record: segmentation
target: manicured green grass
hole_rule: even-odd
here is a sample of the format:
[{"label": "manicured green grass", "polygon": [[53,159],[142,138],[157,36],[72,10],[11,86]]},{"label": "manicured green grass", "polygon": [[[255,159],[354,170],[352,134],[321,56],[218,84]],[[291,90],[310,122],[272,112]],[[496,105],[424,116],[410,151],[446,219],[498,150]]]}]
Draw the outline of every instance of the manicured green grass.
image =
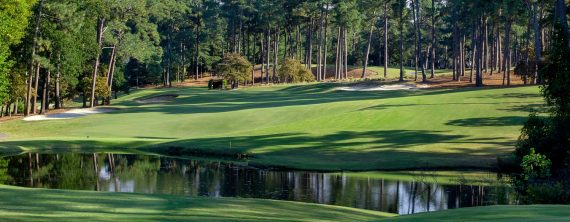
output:
[{"label": "manicured green grass", "polygon": [[155,195],[77,191],[20,188],[0,185],[0,219],[7,221],[159,221],[172,221],[176,220],[193,221],[514,221],[570,221],[570,206],[546,205],[516,206],[495,206],[472,208],[468,208],[403,216],[380,212],[343,207],[293,202],[255,199],[229,198],[193,198],[164,195]]},{"label": "manicured green grass", "polygon": [[[130,152],[163,151],[172,146],[212,153],[251,153],[250,163],[294,168],[324,170],[362,170],[444,168],[478,168],[495,167],[497,156],[508,155],[512,151],[522,125],[532,108],[539,108],[542,101],[537,87],[500,88],[492,89],[447,89],[408,91],[352,92],[337,91],[334,83],[252,88],[233,91],[210,91],[200,88],[182,88],[143,90],[122,98],[114,103],[122,110],[114,112],[68,120],[41,122],[10,121],[0,123],[0,132],[8,134],[10,138],[0,141],[0,152],[4,154],[28,150],[45,151],[56,149],[64,150]],[[174,93],[181,95],[175,102],[156,104],[139,104],[132,100],[144,96]]]},{"label": "manicured green grass", "polygon": [[558,221],[570,221],[570,205],[530,205],[528,206],[495,206],[457,209],[430,213],[423,213],[412,215],[395,217],[386,219],[379,221],[391,221],[402,222],[406,221],[415,222],[419,221],[424,222],[447,222],[445,221],[453,222],[457,221],[468,222],[490,221],[501,222],[547,221],[551,222]]},{"label": "manicured green grass", "polygon": [[292,202],[254,199],[226,198],[193,198],[157,195],[93,192],[19,188],[0,185],[0,220],[5,221],[366,221],[395,216],[393,214],[342,207],[323,205]]}]

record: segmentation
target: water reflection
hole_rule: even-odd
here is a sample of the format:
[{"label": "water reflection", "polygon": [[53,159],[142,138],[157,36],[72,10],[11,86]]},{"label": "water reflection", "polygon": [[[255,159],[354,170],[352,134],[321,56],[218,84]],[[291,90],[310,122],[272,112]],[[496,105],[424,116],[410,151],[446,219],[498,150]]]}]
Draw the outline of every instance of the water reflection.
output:
[{"label": "water reflection", "polygon": [[183,196],[240,197],[288,200],[336,205],[361,208],[401,214],[407,214],[465,207],[499,204],[508,204],[512,201],[509,195],[510,191],[506,187],[496,186],[445,185],[426,178],[418,178],[413,181],[402,181],[356,176],[340,173],[322,173],[299,171],[276,171],[257,169],[238,163],[230,163],[177,159],[154,156],[106,154],[27,154],[19,156],[0,158],[0,183],[27,187],[122,192],[129,192],[178,195]]}]

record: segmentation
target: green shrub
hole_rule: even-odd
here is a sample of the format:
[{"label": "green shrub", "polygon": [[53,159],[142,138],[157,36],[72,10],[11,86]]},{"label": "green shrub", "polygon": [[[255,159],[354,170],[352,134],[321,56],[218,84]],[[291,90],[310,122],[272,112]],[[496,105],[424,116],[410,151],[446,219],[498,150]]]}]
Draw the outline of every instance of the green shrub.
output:
[{"label": "green shrub", "polygon": [[527,186],[523,196],[521,198],[522,202],[528,204],[568,204],[570,201],[570,192],[564,184],[559,182],[552,183],[548,182],[543,182],[532,184]]},{"label": "green shrub", "polygon": [[[223,79],[232,82],[244,83],[248,81],[251,76],[251,71],[252,73],[253,66],[247,59],[242,56],[238,54],[227,54],[223,59],[217,66],[217,71]],[[225,81],[224,87],[228,85]]]},{"label": "green shrub", "polygon": [[535,148],[532,148],[529,154],[523,157],[521,165],[523,172],[524,178],[527,180],[535,178],[547,178],[551,176],[550,169],[552,164],[550,160],[544,155],[535,152]]},{"label": "green shrub", "polygon": [[219,89],[224,90],[222,89],[227,89],[228,85],[228,81],[224,79],[210,79],[208,83],[208,88],[211,90],[215,89]]},{"label": "green shrub", "polygon": [[311,71],[302,64],[298,60],[292,59],[286,59],[283,65],[279,68],[277,75],[280,82],[287,83],[312,82],[315,81],[315,78]]}]

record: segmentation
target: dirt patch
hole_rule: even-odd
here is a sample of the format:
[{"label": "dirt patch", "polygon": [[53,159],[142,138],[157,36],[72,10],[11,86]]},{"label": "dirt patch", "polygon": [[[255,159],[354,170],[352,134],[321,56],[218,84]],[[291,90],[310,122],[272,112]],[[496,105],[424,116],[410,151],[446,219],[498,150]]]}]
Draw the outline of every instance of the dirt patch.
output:
[{"label": "dirt patch", "polygon": [[85,116],[94,114],[98,114],[105,113],[117,110],[118,109],[110,108],[93,108],[89,109],[72,109],[64,112],[45,115],[39,115],[27,117],[22,120],[27,121],[39,121],[60,120],[71,119]]},{"label": "dirt patch", "polygon": [[166,95],[161,95],[149,97],[140,98],[135,100],[136,102],[144,104],[151,104],[156,103],[171,102],[175,100],[175,99],[179,97],[179,95],[173,94],[168,94]]},{"label": "dirt patch", "polygon": [[3,133],[0,133],[0,140],[8,138],[8,135]]}]

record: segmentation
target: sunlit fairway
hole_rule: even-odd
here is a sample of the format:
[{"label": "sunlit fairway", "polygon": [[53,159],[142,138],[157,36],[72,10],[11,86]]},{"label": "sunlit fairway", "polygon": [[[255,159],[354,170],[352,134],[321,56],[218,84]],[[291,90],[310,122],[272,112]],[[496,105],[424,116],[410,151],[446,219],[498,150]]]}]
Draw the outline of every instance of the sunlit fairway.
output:
[{"label": "sunlit fairway", "polygon": [[458,221],[467,222],[490,221],[512,222],[531,221],[544,221],[555,222],[570,221],[570,206],[566,205],[530,205],[528,206],[494,206],[486,207],[466,208],[429,213],[423,213],[412,215],[389,218],[380,220],[381,221],[388,221],[403,222],[407,221],[412,222],[420,221],[425,222],[453,222]]},{"label": "sunlit fairway", "polygon": [[[212,154],[249,154],[249,163],[254,164],[318,170],[357,170],[447,168],[487,168],[496,166],[498,156],[508,155],[513,149],[521,127],[530,110],[539,108],[542,101],[537,87],[482,89],[467,88],[407,91],[357,92],[336,91],[334,84],[300,85],[252,88],[233,91],[211,91],[201,88],[182,88],[142,90],[115,101],[115,106],[120,107],[119,111],[67,120],[37,122],[11,121],[0,123],[0,131],[8,135],[8,139],[0,140],[0,152],[4,154],[26,150],[51,151],[55,148],[62,150],[129,152],[164,152],[175,149]],[[155,104],[143,104],[135,102],[136,98],[161,94],[176,94],[180,95],[175,101]]]},{"label": "sunlit fairway", "polygon": [[193,198],[158,195],[129,194],[94,192],[35,189],[19,188],[0,185],[0,217],[2,221],[153,221],[300,221],[368,221],[395,216],[394,214],[343,207],[293,202],[252,199],[228,198]]}]

